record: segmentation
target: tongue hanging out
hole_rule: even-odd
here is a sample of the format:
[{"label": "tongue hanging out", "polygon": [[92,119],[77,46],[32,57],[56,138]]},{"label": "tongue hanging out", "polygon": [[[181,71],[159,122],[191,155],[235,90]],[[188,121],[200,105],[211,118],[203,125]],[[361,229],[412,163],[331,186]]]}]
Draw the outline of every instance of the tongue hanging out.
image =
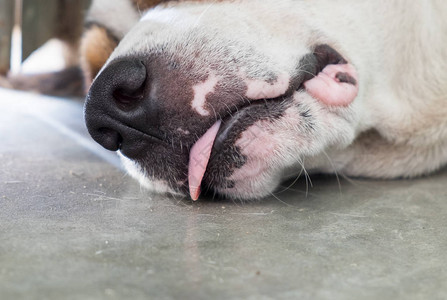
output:
[{"label": "tongue hanging out", "polygon": [[199,196],[201,191],[200,189],[201,183],[207,167],[210,157],[212,148],[219,129],[222,121],[217,121],[193,146],[191,149],[189,162],[188,173],[188,178],[190,195],[192,200],[196,201]]}]

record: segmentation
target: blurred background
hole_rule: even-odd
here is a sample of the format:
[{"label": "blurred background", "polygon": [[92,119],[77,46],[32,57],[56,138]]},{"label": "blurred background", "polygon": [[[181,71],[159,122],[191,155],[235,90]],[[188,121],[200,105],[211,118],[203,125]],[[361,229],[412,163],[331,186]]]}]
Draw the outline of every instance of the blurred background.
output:
[{"label": "blurred background", "polygon": [[81,72],[78,66],[78,54],[79,40],[82,34],[84,15],[92,0],[0,0],[0,87],[34,91],[41,93],[55,95],[76,95],[81,96],[83,92]]}]

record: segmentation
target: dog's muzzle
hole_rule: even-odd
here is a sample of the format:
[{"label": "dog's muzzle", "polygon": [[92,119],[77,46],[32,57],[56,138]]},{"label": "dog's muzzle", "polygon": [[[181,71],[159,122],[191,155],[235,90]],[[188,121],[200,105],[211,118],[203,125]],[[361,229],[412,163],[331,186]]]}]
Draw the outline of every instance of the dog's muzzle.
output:
[{"label": "dog's muzzle", "polygon": [[[212,152],[223,151],[234,143],[238,135],[255,122],[258,116],[266,115],[270,105],[280,114],[280,106],[294,95],[295,90],[305,89],[316,98],[323,94],[318,92],[321,79],[316,74],[325,75],[326,66],[345,65],[346,61],[333,49],[323,45],[297,63],[296,74],[274,74],[271,78],[253,79],[239,72],[219,72],[211,68],[204,71],[197,68],[194,63],[181,61],[172,56],[155,54],[144,57],[126,57],[113,60],[106,66],[94,81],[88,94],[85,106],[85,118],[88,130],[94,140],[107,149],[113,151],[119,150],[123,155],[137,162],[143,166],[144,175],[152,178],[163,179],[173,186],[181,185],[180,189],[189,189],[192,198],[197,200],[209,161],[213,163]],[[356,86],[355,78],[350,77],[350,73],[340,73],[344,67],[336,67],[341,70],[336,77],[333,95],[337,95],[336,89],[341,81]],[[232,158],[236,157],[235,152],[227,155]],[[240,167],[245,159],[241,158],[238,163]]]}]

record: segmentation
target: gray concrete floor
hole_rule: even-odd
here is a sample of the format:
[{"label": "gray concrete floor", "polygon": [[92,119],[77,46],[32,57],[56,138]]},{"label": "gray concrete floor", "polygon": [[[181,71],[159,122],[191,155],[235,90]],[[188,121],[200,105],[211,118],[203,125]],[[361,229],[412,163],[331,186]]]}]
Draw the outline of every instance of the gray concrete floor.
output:
[{"label": "gray concrete floor", "polygon": [[241,205],[233,202],[204,200],[194,203],[181,199],[152,195],[144,191],[120,169],[117,158],[93,143],[87,135],[83,123],[81,102],[0,90],[0,299],[447,299],[447,169],[424,179],[393,181],[341,180],[340,185],[335,177],[313,177],[313,186],[307,192],[305,181],[300,181],[287,191],[260,202]]}]

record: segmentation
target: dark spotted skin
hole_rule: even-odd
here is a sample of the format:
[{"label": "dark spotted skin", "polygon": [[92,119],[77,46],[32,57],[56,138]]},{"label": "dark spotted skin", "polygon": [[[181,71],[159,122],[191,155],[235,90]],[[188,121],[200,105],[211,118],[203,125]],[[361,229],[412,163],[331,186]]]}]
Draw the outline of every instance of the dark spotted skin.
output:
[{"label": "dark spotted skin", "polygon": [[347,83],[354,85],[357,85],[357,81],[350,75],[347,73],[340,72],[336,74],[336,77],[340,82]]},{"label": "dark spotted skin", "polygon": [[318,63],[318,68],[317,73],[322,71],[327,65],[332,64],[347,64],[347,62],[345,58],[333,48],[330,46],[326,44],[321,44],[323,45],[317,45],[314,49],[313,53]]}]

